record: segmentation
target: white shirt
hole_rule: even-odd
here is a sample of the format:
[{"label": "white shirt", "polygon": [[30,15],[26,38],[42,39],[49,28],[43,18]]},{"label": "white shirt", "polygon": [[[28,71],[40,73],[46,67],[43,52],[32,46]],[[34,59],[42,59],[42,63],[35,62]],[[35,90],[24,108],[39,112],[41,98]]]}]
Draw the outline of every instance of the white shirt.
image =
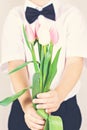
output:
[{"label": "white shirt", "polygon": [[[51,85],[51,89],[54,89],[58,84],[61,78],[65,65],[65,61],[67,57],[74,57],[72,56],[79,57],[83,57],[84,59],[87,58],[87,30],[85,21],[80,11],[75,7],[70,5],[66,5],[62,3],[58,0],[50,0],[50,2],[46,5],[44,6],[50,5],[48,4],[53,3],[56,15],[56,20],[54,23],[58,31],[59,35],[59,39],[58,43],[54,46],[53,54],[53,58],[54,57],[58,48],[62,47],[62,48],[59,59],[58,66],[58,70],[56,75]],[[31,55],[25,42],[23,36],[22,28],[23,24],[26,24],[27,22],[25,18],[25,10],[27,6],[34,7],[32,8],[37,8],[40,10],[41,8],[32,3],[28,0],[26,0],[24,6],[16,7],[10,11],[8,15],[4,26],[2,38],[1,47],[1,57],[0,70],[7,73],[8,71],[8,61],[17,60],[31,61]],[[80,78],[78,81],[71,92],[68,95],[65,100],[74,96],[75,95],[76,95],[79,90],[80,86]],[[49,23],[54,21],[48,19],[41,16],[39,16],[39,17],[35,22],[31,24],[31,25],[34,30],[35,24],[37,21],[42,22],[45,20]],[[33,64],[29,64],[31,65],[28,65],[28,70],[30,77],[31,83],[32,85],[32,77],[34,73],[34,69]],[[36,50],[35,50],[37,54],[37,49],[38,48],[35,48]],[[43,17],[43,19],[42,21],[42,17]]]}]

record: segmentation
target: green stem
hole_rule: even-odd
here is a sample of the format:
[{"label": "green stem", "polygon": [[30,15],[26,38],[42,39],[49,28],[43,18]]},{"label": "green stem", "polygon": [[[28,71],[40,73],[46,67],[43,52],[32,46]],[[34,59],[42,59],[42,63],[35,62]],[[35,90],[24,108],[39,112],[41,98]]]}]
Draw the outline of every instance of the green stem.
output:
[{"label": "green stem", "polygon": [[43,86],[44,88],[45,80],[46,76],[44,71],[45,65],[44,60],[45,62],[46,54],[46,46],[43,46],[43,54],[44,52],[43,56],[44,55],[43,68]]},{"label": "green stem", "polygon": [[52,61],[52,57],[53,49],[53,45],[51,41],[50,44],[49,51],[51,55],[51,60],[50,63]]},{"label": "green stem", "polygon": [[40,87],[43,91],[43,65],[44,57],[43,46],[41,44],[41,52],[40,56],[41,54],[40,65],[40,76],[41,74],[40,79]]},{"label": "green stem", "polygon": [[44,53],[44,57],[46,54],[46,46],[43,46]]},{"label": "green stem", "polygon": [[37,63],[35,62],[37,61],[36,58],[34,48],[32,44],[32,51],[31,49],[32,58],[34,62],[34,64],[35,72],[39,72],[39,67]]}]

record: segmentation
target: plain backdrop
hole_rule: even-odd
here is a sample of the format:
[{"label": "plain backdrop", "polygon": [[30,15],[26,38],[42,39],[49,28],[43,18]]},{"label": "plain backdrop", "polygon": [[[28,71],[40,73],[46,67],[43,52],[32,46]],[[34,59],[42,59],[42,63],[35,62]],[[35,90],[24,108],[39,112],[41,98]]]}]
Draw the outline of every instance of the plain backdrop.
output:
[{"label": "plain backdrop", "polygon": [[[85,68],[84,71],[84,77],[82,73],[82,86],[79,92],[77,98],[78,96],[78,101],[81,109],[83,118],[83,122],[82,125],[81,130],[87,130],[87,98],[86,100],[87,96],[87,71]],[[10,9],[13,8],[13,7],[18,5],[23,4],[24,0],[0,0],[0,39],[1,41],[1,37],[3,25],[6,17]],[[0,74],[0,100],[7,96],[8,96],[12,94],[11,91],[9,83],[9,80],[8,75],[4,74]],[[7,107],[1,107],[0,105],[0,130],[8,130],[7,125],[8,117],[10,110],[11,105]],[[63,0],[66,4],[66,2],[71,3],[78,7],[82,12],[87,22],[87,0]]]}]

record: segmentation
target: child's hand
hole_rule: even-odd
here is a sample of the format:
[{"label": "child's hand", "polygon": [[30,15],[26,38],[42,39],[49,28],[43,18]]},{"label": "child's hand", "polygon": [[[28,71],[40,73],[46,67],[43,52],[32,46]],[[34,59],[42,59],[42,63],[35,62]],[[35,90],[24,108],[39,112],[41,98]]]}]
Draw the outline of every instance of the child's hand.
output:
[{"label": "child's hand", "polygon": [[28,127],[32,130],[43,130],[44,128],[45,121],[40,117],[34,109],[32,105],[28,105],[26,111],[25,109],[25,114],[24,118],[25,116],[25,121]]},{"label": "child's hand", "polygon": [[61,102],[59,99],[58,94],[56,90],[51,90],[51,91],[43,93],[41,93],[37,95],[37,99],[33,99],[33,103],[37,104],[37,108],[40,109],[45,109],[47,113],[50,113],[55,111],[58,110],[59,106],[60,106]]}]

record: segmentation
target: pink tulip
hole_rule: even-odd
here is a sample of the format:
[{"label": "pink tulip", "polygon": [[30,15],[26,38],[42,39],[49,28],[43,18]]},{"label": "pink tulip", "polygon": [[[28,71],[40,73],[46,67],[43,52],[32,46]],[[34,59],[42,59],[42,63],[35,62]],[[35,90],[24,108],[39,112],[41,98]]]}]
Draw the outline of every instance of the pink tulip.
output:
[{"label": "pink tulip", "polygon": [[52,43],[55,44],[58,42],[59,38],[58,31],[57,33],[56,27],[52,26],[50,29],[50,35]]},{"label": "pink tulip", "polygon": [[34,42],[36,38],[35,34],[31,27],[32,26],[26,25],[25,27],[27,36],[29,41],[30,42]]},{"label": "pink tulip", "polygon": [[37,33],[40,27],[40,26],[39,22],[36,22],[35,29],[35,35],[38,40],[38,36]]},{"label": "pink tulip", "polygon": [[51,26],[50,29],[47,24],[43,24],[41,25],[38,21],[35,26],[35,35],[39,41],[41,43],[39,44],[45,45],[50,43],[50,41],[54,44],[56,44],[58,42],[59,38],[59,36],[55,26]]}]

